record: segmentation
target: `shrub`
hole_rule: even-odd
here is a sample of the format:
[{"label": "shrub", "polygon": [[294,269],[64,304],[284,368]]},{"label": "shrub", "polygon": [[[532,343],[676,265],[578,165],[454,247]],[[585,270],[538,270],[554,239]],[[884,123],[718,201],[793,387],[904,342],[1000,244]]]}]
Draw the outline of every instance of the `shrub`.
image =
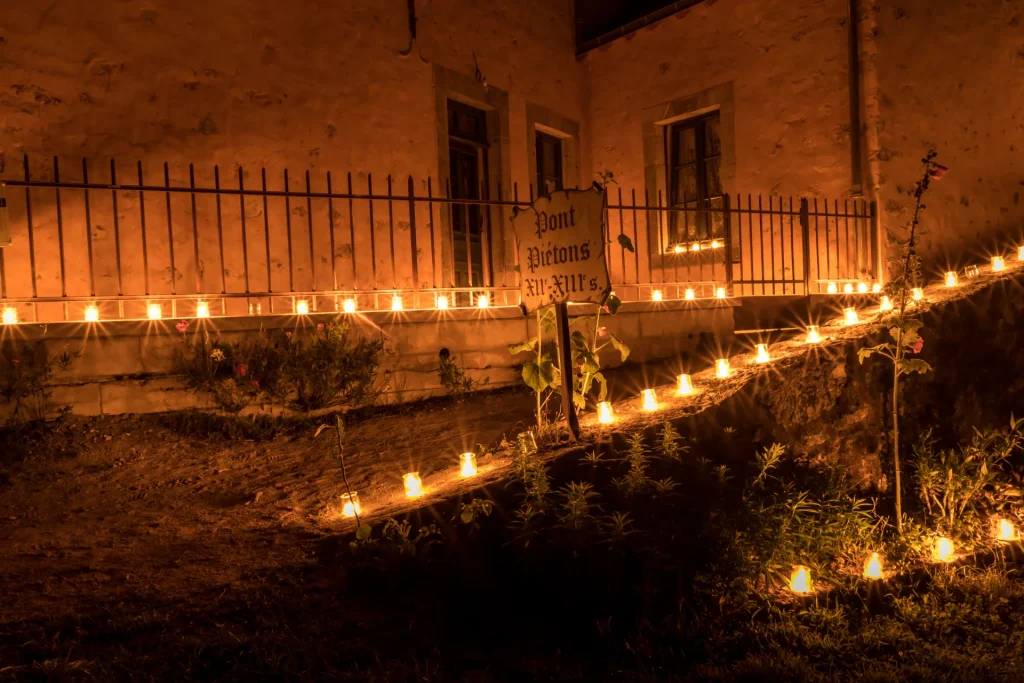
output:
[{"label": "shrub", "polygon": [[30,421],[44,419],[51,413],[52,407],[49,402],[51,394],[50,388],[55,367],[65,372],[70,368],[74,355],[66,351],[54,358],[50,358],[45,343],[41,341],[19,343],[11,342],[3,344],[0,348],[0,396],[5,404],[13,406],[9,421],[15,425]]},{"label": "shrub", "polygon": [[447,349],[442,349],[439,355],[438,376],[439,381],[448,395],[461,402],[466,394],[476,390],[482,385],[487,383],[488,379],[481,380],[474,380],[466,375],[465,370],[460,367],[450,355]]}]

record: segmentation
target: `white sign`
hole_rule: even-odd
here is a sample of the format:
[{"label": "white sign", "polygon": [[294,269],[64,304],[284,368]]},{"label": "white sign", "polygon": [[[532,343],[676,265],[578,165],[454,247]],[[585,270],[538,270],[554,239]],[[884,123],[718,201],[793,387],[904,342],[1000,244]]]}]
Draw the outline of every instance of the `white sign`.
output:
[{"label": "white sign", "polygon": [[603,303],[611,288],[607,266],[603,224],[605,193],[599,186],[586,190],[566,190],[554,192],[551,196],[538,198],[529,209],[515,211],[512,221],[517,242],[521,277],[521,301],[527,313],[554,303],[579,302]]}]

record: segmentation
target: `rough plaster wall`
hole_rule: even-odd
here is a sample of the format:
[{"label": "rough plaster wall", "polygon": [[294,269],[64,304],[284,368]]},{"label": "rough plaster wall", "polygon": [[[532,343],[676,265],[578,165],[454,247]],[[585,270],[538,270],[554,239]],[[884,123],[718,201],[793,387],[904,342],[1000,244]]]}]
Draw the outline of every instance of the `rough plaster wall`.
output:
[{"label": "rough plaster wall", "polygon": [[1000,238],[1018,240],[1024,227],[1024,21],[1024,3],[1020,0],[974,0],[962,2],[935,2],[931,0],[896,0],[872,5],[867,20],[874,23],[872,59],[877,60],[877,120],[872,121],[879,143],[872,157],[884,225],[901,226],[909,221],[914,201],[905,194],[920,176],[920,159],[929,148],[937,149],[940,161],[952,170],[929,191],[924,226],[929,232],[923,245],[925,253],[941,265],[962,266],[987,253],[993,240]]},{"label": "rough plaster wall", "polygon": [[[197,185],[213,185],[213,167],[219,164],[222,186],[237,186],[240,163],[247,188],[260,185],[260,167],[266,167],[270,189],[282,189],[284,169],[291,170],[290,188],[304,188],[306,168],[314,190],[325,189],[325,172],[333,171],[335,189],[344,189],[345,173],[351,170],[356,191],[366,190],[366,173],[373,173],[375,191],[384,189],[385,175],[394,174],[397,194],[405,194],[408,173],[417,178],[417,192],[426,192],[425,177],[439,175],[432,63],[472,76],[478,65],[489,85],[509,92],[510,149],[509,172],[513,180],[527,181],[525,111],[527,99],[578,121],[583,118],[582,69],[574,58],[571,0],[418,0],[419,43],[408,57],[409,35],[405,0],[307,0],[298,4],[267,0],[45,2],[9,0],[0,6],[0,177],[22,177],[21,156],[29,154],[35,179],[52,177],[51,157],[62,157],[61,178],[81,179],[81,157],[90,159],[90,181],[110,182],[109,159],[117,159],[119,182],[137,181],[136,160],[142,160],[146,183],[163,184],[162,162],[168,161],[172,184],[188,183],[188,162],[195,163]],[[205,293],[221,289],[213,198],[199,197],[195,213],[201,232],[199,264],[192,258],[191,213],[187,195],[173,198],[176,262],[172,280],[163,216],[149,217],[150,287],[154,293],[195,292],[197,276]],[[275,290],[325,288],[330,264],[326,205],[291,205],[295,275],[286,272],[285,202],[272,199],[267,210],[273,247],[270,280]],[[51,192],[33,192],[39,295],[60,295],[55,220]],[[137,195],[118,193],[125,291],[141,292],[146,274],[142,269]],[[92,209],[98,295],[116,293],[111,205],[108,197],[96,197]],[[66,249],[78,258],[69,266],[69,294],[89,294],[82,256],[86,243],[80,193],[68,192],[72,204],[65,216]],[[226,286],[229,291],[243,291],[238,201],[224,201]],[[410,286],[409,218],[398,215],[398,269],[393,273],[387,248],[376,250],[382,286]],[[262,244],[263,203],[254,197],[245,201],[254,292],[268,287]],[[336,209],[339,235],[335,258],[348,259],[354,247],[362,264],[369,260],[368,216],[356,214],[356,245],[348,243],[347,212]],[[24,263],[28,257],[22,214],[13,206],[15,245],[8,250],[8,262]],[[10,295],[31,295],[29,276],[8,272]],[[313,220],[317,283],[310,271],[307,223]],[[375,218],[378,241],[387,230],[379,206]],[[427,228],[428,218],[418,220],[418,234]],[[420,233],[420,251],[430,238]]]},{"label": "rough plaster wall", "polygon": [[693,95],[717,85],[732,83],[735,100],[735,180],[727,192],[825,196],[841,199],[849,195],[850,177],[848,75],[845,3],[841,0],[710,0],[586,55],[590,104],[591,151],[594,168],[612,170],[625,188],[644,188],[641,110],[658,104]]}]

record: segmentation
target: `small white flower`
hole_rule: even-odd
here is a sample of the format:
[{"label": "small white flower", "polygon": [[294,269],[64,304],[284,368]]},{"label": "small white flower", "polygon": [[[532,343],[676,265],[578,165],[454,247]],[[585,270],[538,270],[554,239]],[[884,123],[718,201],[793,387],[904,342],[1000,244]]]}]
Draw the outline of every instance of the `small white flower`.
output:
[{"label": "small white flower", "polygon": [[224,361],[226,357],[224,353],[219,349],[214,349],[211,354],[211,359],[216,362]]}]

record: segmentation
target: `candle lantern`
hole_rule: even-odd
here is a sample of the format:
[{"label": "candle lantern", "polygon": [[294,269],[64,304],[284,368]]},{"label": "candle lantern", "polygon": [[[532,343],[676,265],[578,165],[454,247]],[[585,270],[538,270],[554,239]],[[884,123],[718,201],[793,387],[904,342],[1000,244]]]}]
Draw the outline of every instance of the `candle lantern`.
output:
[{"label": "candle lantern", "polygon": [[717,249],[721,247],[721,243],[718,239],[713,239],[710,244],[711,249]]},{"label": "candle lantern", "polygon": [[805,595],[811,593],[813,589],[810,570],[808,567],[801,565],[795,565],[791,574],[789,585],[791,591],[800,595]]},{"label": "candle lantern", "polygon": [[766,363],[770,361],[770,356],[767,350],[767,344],[760,343],[756,347],[756,356],[755,361],[761,364]]},{"label": "candle lantern", "polygon": [[877,552],[873,552],[865,564],[863,574],[865,579],[874,580],[878,580],[883,578],[883,566],[881,558]]},{"label": "candle lantern", "polygon": [[945,562],[951,562],[954,558],[954,548],[953,541],[947,537],[941,537],[936,539],[933,551],[933,558],[938,561]]},{"label": "candle lantern", "polygon": [[972,266],[967,266],[964,270],[965,275],[969,278],[976,277],[979,273],[978,267],[975,265],[970,265]]},{"label": "candle lantern", "polygon": [[196,318],[210,318],[210,312],[209,303],[206,301],[198,301],[196,305]]},{"label": "candle lantern", "polygon": [[18,323],[18,312],[16,308],[12,307],[4,307],[0,316],[3,324],[8,325],[12,325]]},{"label": "candle lantern", "polygon": [[652,291],[652,301],[657,302],[661,302],[663,299],[663,295],[661,289],[656,289]]},{"label": "candle lantern", "polygon": [[997,520],[996,535],[997,540],[1003,542],[1013,542],[1019,540],[1019,536],[1012,522],[1004,518]]},{"label": "candle lantern", "polygon": [[688,287],[685,291],[685,299],[688,300],[694,300],[695,298],[695,293],[694,289]]},{"label": "candle lantern", "polygon": [[84,313],[84,317],[85,321],[90,322],[95,322],[99,321],[99,309],[95,304],[91,304],[86,306]]},{"label": "candle lantern", "polygon": [[838,288],[837,283],[833,282],[829,282],[827,286],[827,293],[832,294],[838,293]]},{"label": "candle lantern", "polygon": [[919,287],[914,287],[911,291],[911,296],[914,301],[919,301],[924,298],[923,289]]},{"label": "candle lantern", "polygon": [[691,246],[691,251],[695,252],[700,251],[701,247],[700,243],[698,242],[693,242]]},{"label": "candle lantern", "polygon": [[691,376],[688,374],[680,374],[678,377],[678,386],[677,393],[681,396],[688,396],[694,393]]},{"label": "candle lantern", "polygon": [[857,285],[857,293],[863,294],[868,292],[868,287],[867,283],[859,282]]},{"label": "candle lantern", "polygon": [[956,287],[958,284],[958,278],[956,273],[952,271],[947,271],[945,275],[944,283],[946,287]]},{"label": "candle lantern", "polygon": [[603,401],[598,404],[598,421],[603,424],[608,424],[614,421],[613,411],[611,403],[607,401]]},{"label": "candle lantern", "polygon": [[418,472],[411,472],[403,475],[403,480],[406,496],[410,498],[421,496],[423,493],[422,482]]},{"label": "candle lantern", "polygon": [[442,310],[448,309],[449,305],[448,297],[445,295],[439,295],[437,298],[436,305],[437,309]]},{"label": "candle lantern", "polygon": [[1004,260],[1002,256],[995,256],[991,258],[992,270],[995,271],[1001,271],[1005,269],[1005,264]]},{"label": "candle lantern", "polygon": [[723,379],[729,377],[730,373],[730,364],[728,358],[721,358],[716,360],[716,376]]},{"label": "candle lantern", "polygon": [[349,313],[354,313],[356,310],[356,300],[351,298],[344,300],[343,304],[343,308],[344,312]]},{"label": "candle lantern", "polygon": [[884,295],[881,298],[879,306],[880,311],[884,312],[893,310],[893,305],[890,298]]},{"label": "candle lantern", "polygon": [[162,318],[162,306],[159,304],[149,304],[147,307],[147,315],[150,320],[158,320]]},{"label": "candle lantern", "polygon": [[401,296],[397,294],[392,296],[391,311],[402,311],[404,308],[403,301]]},{"label": "candle lantern", "polygon": [[684,245],[676,244],[678,245],[674,245],[673,250],[675,254],[679,254],[683,253],[686,249],[682,246]]},{"label": "candle lantern", "polygon": [[309,304],[307,300],[301,299],[295,302],[295,313],[298,315],[307,315],[309,312]]},{"label": "candle lantern", "polygon": [[489,307],[489,295],[485,294],[481,294],[477,300],[477,307],[483,309]]},{"label": "candle lantern", "polygon": [[846,283],[843,288],[844,294],[852,294],[854,291],[854,287],[852,283]]},{"label": "candle lantern", "polygon": [[808,325],[807,336],[806,342],[811,344],[820,343],[822,339],[818,330],[818,325]]},{"label": "candle lantern", "polygon": [[464,478],[471,477],[477,474],[477,459],[475,454],[471,452],[467,452],[460,455],[460,475]]},{"label": "candle lantern", "polygon": [[844,321],[846,325],[856,325],[859,321],[859,317],[856,308],[849,307],[844,309]]},{"label": "candle lantern", "polygon": [[642,406],[645,411],[654,411],[658,410],[658,403],[655,391],[654,389],[644,389],[642,393]]},{"label": "candle lantern", "polygon": [[343,517],[352,518],[362,513],[358,494],[357,492],[341,494],[342,512]]},{"label": "candle lantern", "polygon": [[1017,255],[1018,261],[1024,261],[1024,246],[1019,246],[1018,249]]},{"label": "candle lantern", "polygon": [[872,286],[872,290],[871,288],[872,293],[880,293],[882,289],[882,285],[881,284],[876,282]]},{"label": "candle lantern", "polygon": [[725,287],[718,287],[716,290],[716,297],[719,299],[723,299],[727,298],[727,292]]}]

